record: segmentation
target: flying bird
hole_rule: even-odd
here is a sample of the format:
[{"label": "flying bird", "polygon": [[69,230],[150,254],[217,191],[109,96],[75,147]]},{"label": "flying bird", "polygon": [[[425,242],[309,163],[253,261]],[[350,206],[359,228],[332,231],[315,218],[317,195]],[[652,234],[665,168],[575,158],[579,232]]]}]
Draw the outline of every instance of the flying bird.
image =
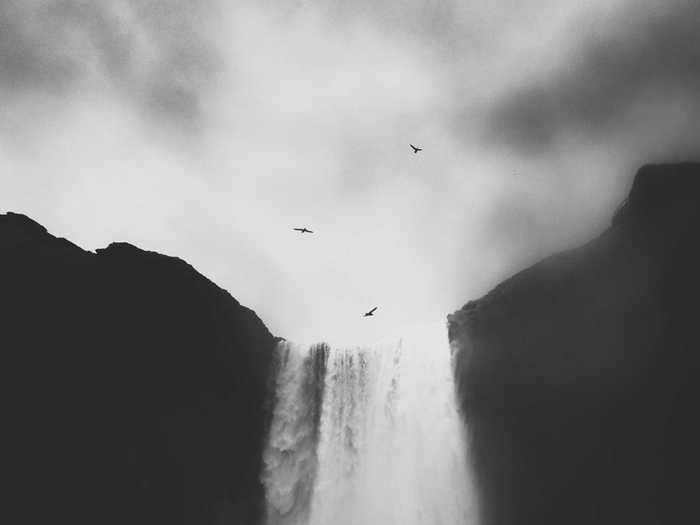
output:
[{"label": "flying bird", "polygon": [[417,147],[411,144],[408,145],[413,149],[414,154],[419,153],[417,152],[422,151],[422,148]]},{"label": "flying bird", "polygon": [[308,229],[305,227],[301,228],[293,228],[293,230],[297,231],[303,234],[304,233],[313,233],[313,231]]},{"label": "flying bird", "polygon": [[363,317],[367,317],[374,316],[374,312],[376,311],[378,307],[374,307],[369,311],[365,313],[364,313]]}]

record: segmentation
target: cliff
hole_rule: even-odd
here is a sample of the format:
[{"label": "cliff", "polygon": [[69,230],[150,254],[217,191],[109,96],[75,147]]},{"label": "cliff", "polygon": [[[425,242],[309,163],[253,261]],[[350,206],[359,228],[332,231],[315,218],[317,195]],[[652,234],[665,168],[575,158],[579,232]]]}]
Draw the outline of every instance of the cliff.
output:
[{"label": "cliff", "polygon": [[700,289],[700,164],[646,166],[637,173],[628,198],[615,215],[610,229],[583,247],[550,257],[505,281],[484,297],[469,303],[448,318],[461,404],[469,425],[472,453],[482,504],[483,525],[545,524],[652,524],[696,521],[695,484],[698,468],[700,433],[694,421],[700,392],[700,332],[696,327]]},{"label": "cliff", "polygon": [[3,427],[10,459],[4,470],[12,488],[4,511],[18,513],[24,523],[56,522],[102,524],[256,524],[261,512],[263,495],[260,480],[260,465],[265,429],[264,405],[268,370],[276,341],[258,317],[183,261],[120,243],[92,253],[48,233],[43,227],[23,215],[0,215],[1,344],[7,389]]}]

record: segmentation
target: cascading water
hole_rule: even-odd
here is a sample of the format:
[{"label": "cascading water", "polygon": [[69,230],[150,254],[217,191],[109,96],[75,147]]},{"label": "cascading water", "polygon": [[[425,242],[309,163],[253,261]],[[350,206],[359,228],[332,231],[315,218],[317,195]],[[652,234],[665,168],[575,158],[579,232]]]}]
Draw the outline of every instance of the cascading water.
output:
[{"label": "cascading water", "polygon": [[368,348],[336,349],[323,345],[300,347],[287,342],[280,343],[278,350],[273,414],[264,459],[263,481],[266,489],[266,525],[475,525],[477,516],[467,461],[463,426],[456,404],[449,346],[444,326],[438,326],[391,343]]}]

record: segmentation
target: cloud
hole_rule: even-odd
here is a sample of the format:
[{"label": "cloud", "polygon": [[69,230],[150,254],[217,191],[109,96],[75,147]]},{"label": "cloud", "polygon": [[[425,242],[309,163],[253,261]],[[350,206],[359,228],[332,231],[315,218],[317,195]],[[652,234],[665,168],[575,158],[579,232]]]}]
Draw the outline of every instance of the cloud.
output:
[{"label": "cloud", "polygon": [[[666,103],[647,104],[646,95],[620,109],[616,98],[599,100],[624,89],[622,77],[593,51],[607,44],[614,59],[634,69],[643,52],[634,50],[651,37],[639,32],[675,16],[667,6],[653,13],[641,0],[485,2],[448,0],[443,2],[371,0],[317,2],[270,0],[227,2],[217,0],[0,0],[0,207],[30,214],[54,231],[92,249],[120,239],[184,258],[259,313],[275,333],[298,339],[333,337],[350,341],[369,340],[416,321],[438,318],[544,254],[571,246],[605,226],[635,168],[656,152],[700,135],[688,133],[697,103],[680,78],[672,112]],[[603,126],[606,117],[625,139],[578,140]],[[588,111],[586,97],[614,113],[629,112],[628,121]],[[380,303],[382,323],[364,323],[356,314]],[[319,233],[300,239],[290,227],[309,225]],[[612,76],[621,84],[599,89],[600,80]],[[408,142],[425,146],[420,156],[411,154]],[[547,131],[530,136],[532,121]]]},{"label": "cloud", "polygon": [[183,1],[144,0],[0,0],[0,92],[5,99],[35,94],[54,96],[63,101],[68,96],[82,92],[86,84],[94,82],[96,89],[105,88],[113,90],[137,106],[138,110],[156,117],[172,119],[179,122],[194,123],[201,115],[202,98],[215,73],[218,57],[214,46],[208,41],[206,20],[213,12],[204,0]]},{"label": "cloud", "polygon": [[[534,151],[551,146],[562,135],[570,133],[592,136],[624,129],[627,133],[638,120],[637,115],[643,114],[657,118],[674,111],[680,103],[696,115],[700,107],[700,34],[697,30],[697,3],[689,0],[677,0],[669,2],[643,2],[632,4],[592,31],[592,35],[571,52],[565,53],[560,63],[543,69],[534,80],[511,90],[494,105],[487,118],[489,140],[504,141],[523,150]],[[647,118],[645,124],[653,126],[653,119]]]}]

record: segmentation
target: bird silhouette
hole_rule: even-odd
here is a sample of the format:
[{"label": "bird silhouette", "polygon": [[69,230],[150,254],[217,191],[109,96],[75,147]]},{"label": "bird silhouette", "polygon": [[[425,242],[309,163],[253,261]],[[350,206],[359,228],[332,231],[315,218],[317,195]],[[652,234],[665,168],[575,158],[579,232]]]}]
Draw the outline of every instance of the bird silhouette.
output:
[{"label": "bird silhouette", "polygon": [[413,149],[414,154],[419,153],[417,152],[422,151],[422,148],[417,147],[411,144],[408,145]]},{"label": "bird silhouette", "polygon": [[365,313],[364,313],[363,317],[367,317],[374,316],[374,312],[376,311],[378,307],[374,307],[369,311]]},{"label": "bird silhouette", "polygon": [[308,229],[305,227],[301,228],[293,228],[293,230],[297,231],[303,234],[304,233],[314,233],[312,230]]}]

